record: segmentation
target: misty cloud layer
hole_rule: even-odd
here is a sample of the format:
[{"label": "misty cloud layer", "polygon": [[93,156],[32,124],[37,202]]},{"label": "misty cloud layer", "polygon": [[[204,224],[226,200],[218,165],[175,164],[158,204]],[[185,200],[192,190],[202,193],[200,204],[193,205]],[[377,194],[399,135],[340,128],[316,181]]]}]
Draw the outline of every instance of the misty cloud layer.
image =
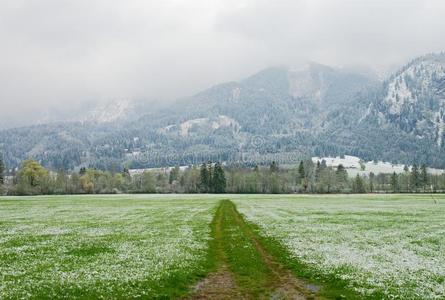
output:
[{"label": "misty cloud layer", "polygon": [[263,68],[273,65],[297,65],[310,61],[339,66],[367,65],[379,70],[385,70],[424,53],[445,51],[445,2],[440,0],[349,0],[335,1],[325,0],[289,1],[269,0],[234,0],[152,1],[139,0],[125,1],[99,0],[5,0],[0,2],[0,126],[7,122],[24,124],[24,120],[36,122],[49,111],[62,110],[72,106],[77,107],[91,101],[101,101],[111,98],[142,98],[160,102],[194,93],[215,83],[239,79]]}]

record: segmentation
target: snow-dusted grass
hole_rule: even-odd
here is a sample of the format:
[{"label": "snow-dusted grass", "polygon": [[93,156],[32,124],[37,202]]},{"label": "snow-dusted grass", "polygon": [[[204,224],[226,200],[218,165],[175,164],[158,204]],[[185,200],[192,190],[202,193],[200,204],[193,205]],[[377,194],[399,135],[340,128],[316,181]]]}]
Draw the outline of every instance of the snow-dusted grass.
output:
[{"label": "snow-dusted grass", "polygon": [[348,282],[350,288],[365,296],[387,299],[445,299],[445,196],[412,195],[376,196],[340,196],[254,196],[233,198],[239,210],[247,219],[259,225],[261,234],[278,240],[291,252],[294,258],[306,265],[315,273],[322,274],[325,278],[342,279]]},{"label": "snow-dusted grass", "polygon": [[274,238],[283,244],[296,260],[307,266],[311,272],[333,280],[340,279],[348,283],[349,287],[365,296],[381,299],[445,299],[445,196],[411,195],[372,196],[340,195],[335,196],[249,195],[136,195],[124,196],[68,196],[17,198],[0,198],[0,299],[83,298],[127,299],[132,298],[168,298],[179,295],[199,276],[208,272],[208,243],[210,236],[210,223],[216,210],[217,200],[224,198],[232,199],[248,220],[258,225],[261,235]]},{"label": "snow-dusted grass", "polygon": [[90,298],[118,299],[168,297],[181,292],[181,286],[187,286],[193,277],[206,272],[207,249],[210,232],[209,226],[216,208],[216,201],[202,197],[148,196],[74,196],[19,198],[0,198],[0,299],[38,298],[57,299]]}]

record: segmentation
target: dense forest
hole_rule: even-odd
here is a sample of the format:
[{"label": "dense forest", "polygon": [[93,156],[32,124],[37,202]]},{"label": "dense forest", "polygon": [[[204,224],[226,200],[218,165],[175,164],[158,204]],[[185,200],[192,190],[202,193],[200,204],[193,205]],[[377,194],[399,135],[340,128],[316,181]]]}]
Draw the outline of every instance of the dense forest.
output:
[{"label": "dense forest", "polygon": [[366,176],[349,177],[345,168],[341,165],[335,168],[328,167],[324,160],[313,163],[310,159],[301,161],[292,168],[281,168],[275,161],[267,166],[258,166],[250,167],[208,162],[197,166],[191,166],[181,170],[178,166],[160,171],[146,171],[131,176],[127,169],[121,172],[113,172],[82,168],[79,172],[68,172],[61,170],[57,172],[49,171],[34,160],[25,160],[16,174],[4,177],[5,164],[0,160],[0,190],[2,194],[11,195],[87,194],[132,193],[307,193],[368,193],[441,192],[445,191],[445,174],[437,175],[428,174],[427,169],[425,165],[420,166],[414,165],[410,170],[407,166],[402,174],[370,174]]}]

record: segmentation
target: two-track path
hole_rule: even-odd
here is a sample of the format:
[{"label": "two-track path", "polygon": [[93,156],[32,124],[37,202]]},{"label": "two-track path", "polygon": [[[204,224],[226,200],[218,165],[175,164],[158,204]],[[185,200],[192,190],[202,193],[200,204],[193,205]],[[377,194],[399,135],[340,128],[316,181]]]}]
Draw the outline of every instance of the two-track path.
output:
[{"label": "two-track path", "polygon": [[277,261],[262,245],[257,235],[244,219],[230,200],[221,200],[212,224],[213,245],[217,262],[217,269],[194,286],[191,295],[186,299],[323,299],[317,295],[318,288],[298,278]]}]

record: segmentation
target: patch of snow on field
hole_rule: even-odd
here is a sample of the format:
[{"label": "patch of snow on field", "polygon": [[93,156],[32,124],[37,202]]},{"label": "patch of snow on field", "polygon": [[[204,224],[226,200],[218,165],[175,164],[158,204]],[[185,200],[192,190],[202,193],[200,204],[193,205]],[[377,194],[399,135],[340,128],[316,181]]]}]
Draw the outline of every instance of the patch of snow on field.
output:
[{"label": "patch of snow on field", "polygon": [[315,164],[318,160],[319,161],[325,160],[328,167],[332,167],[337,168],[340,164],[344,166],[346,168],[360,168],[360,158],[353,156],[345,155],[344,158],[338,157],[313,157],[312,160]]},{"label": "patch of snow on field", "polygon": [[[375,174],[383,173],[384,174],[392,174],[394,171],[398,174],[405,173],[404,169],[405,165],[401,164],[394,164],[389,162],[377,161],[379,162],[367,161],[362,161],[359,157],[346,155],[345,154],[344,158],[338,157],[312,157],[312,161],[316,164],[318,160],[319,161],[325,160],[328,167],[337,168],[340,164],[344,166],[349,176],[353,177],[358,174],[363,175],[369,175],[371,172]],[[444,173],[444,170],[440,169],[432,168],[428,168],[428,173],[438,175]],[[365,167],[362,171],[362,164]],[[412,166],[408,166],[409,171]]]}]

